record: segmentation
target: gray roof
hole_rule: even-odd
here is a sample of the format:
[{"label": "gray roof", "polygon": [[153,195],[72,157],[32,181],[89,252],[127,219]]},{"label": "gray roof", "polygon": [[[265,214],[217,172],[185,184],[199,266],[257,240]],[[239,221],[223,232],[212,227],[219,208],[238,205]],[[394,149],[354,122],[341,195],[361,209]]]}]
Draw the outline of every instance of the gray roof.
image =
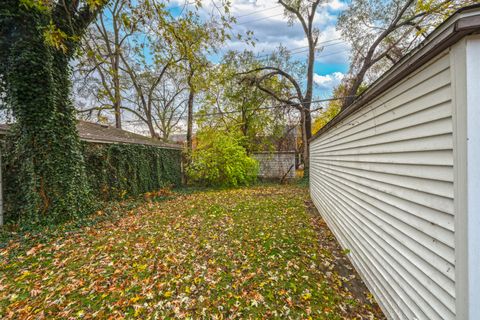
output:
[{"label": "gray roof", "polygon": [[[115,128],[111,126],[83,121],[78,121],[77,125],[77,129],[81,140],[96,143],[111,143],[134,144],[149,145],[173,149],[181,149],[181,145],[166,143],[162,141],[124,130]],[[0,124],[0,135],[5,135],[9,129],[9,124]]]}]

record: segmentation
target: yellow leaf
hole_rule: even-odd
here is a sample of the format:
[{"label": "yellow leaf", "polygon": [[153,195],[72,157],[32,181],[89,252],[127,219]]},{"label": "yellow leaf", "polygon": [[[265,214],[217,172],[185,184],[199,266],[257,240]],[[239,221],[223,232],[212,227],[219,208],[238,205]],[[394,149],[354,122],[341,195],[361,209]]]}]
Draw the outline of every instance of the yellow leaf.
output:
[{"label": "yellow leaf", "polygon": [[310,300],[312,296],[311,293],[306,293],[302,295],[302,299],[305,300]]}]

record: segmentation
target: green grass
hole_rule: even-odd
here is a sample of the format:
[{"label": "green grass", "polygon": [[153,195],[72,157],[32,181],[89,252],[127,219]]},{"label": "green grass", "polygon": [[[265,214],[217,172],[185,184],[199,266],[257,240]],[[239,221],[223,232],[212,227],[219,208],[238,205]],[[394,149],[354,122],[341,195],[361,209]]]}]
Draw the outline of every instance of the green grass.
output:
[{"label": "green grass", "polygon": [[361,302],[346,289],[335,272],[324,272],[325,254],[319,243],[319,235],[313,222],[314,218],[305,207],[308,196],[306,189],[298,186],[260,186],[251,188],[203,191],[178,195],[165,201],[147,203],[126,211],[122,217],[80,227],[76,232],[56,232],[37,241],[11,240],[5,248],[0,249],[0,318],[119,318],[259,319],[336,319],[375,316],[377,308]]}]

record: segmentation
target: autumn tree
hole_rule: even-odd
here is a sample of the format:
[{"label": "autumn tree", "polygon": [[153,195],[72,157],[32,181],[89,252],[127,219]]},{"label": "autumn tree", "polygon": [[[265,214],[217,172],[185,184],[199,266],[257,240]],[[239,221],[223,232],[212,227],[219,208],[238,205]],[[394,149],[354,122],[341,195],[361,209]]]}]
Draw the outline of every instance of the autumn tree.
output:
[{"label": "autumn tree", "polygon": [[273,66],[269,66],[258,68],[251,71],[261,74],[256,80],[256,85],[261,89],[263,81],[274,76],[278,76],[283,78],[290,82],[294,89],[294,96],[283,97],[269,93],[278,101],[286,104],[298,109],[301,114],[302,132],[302,139],[304,147],[303,155],[304,159],[305,176],[308,177],[309,165],[309,160],[308,141],[311,137],[311,130],[312,118],[310,110],[311,109],[313,94],[313,87],[314,65],[318,42],[320,34],[320,30],[314,26],[314,22],[318,7],[325,0],[302,1],[304,0],[278,0],[279,4],[283,7],[290,24],[297,22],[301,25],[308,43],[307,64],[306,72],[303,79],[296,78],[288,69],[284,69]]},{"label": "autumn tree", "polygon": [[460,7],[475,3],[479,0],[421,0],[417,1],[411,0],[353,0],[345,11],[339,16],[337,28],[352,47],[350,74],[347,85],[346,97],[342,104],[343,108],[352,103],[358,90],[363,83],[369,83],[377,77],[424,39],[428,33]]},{"label": "autumn tree", "polygon": [[[255,151],[262,151],[270,146],[270,142],[283,133],[287,124],[287,114],[291,109],[280,104],[268,94],[256,87],[252,87],[248,82],[239,80],[237,75],[262,65],[253,52],[249,51],[238,52],[229,50],[220,63],[214,70],[215,79],[211,83],[210,89],[206,92],[197,115],[200,127],[210,127],[218,130],[236,133],[241,139],[242,144],[249,154]],[[263,84],[270,89],[278,92],[275,87],[280,87],[278,79],[273,78]]]},{"label": "autumn tree", "polygon": [[157,137],[153,115],[154,108],[152,102],[154,92],[161,83],[165,73],[181,59],[174,44],[164,41],[166,30],[175,22],[163,3],[145,1],[113,0],[87,31],[86,36],[82,44],[83,53],[78,60],[75,77],[76,88],[79,96],[84,98],[79,99],[80,113],[90,115],[95,112],[98,118],[107,115],[114,114],[116,128],[122,128],[122,113],[127,112],[144,123],[147,127],[152,137]]},{"label": "autumn tree", "polygon": [[332,100],[329,101],[325,109],[321,110],[320,114],[316,117],[315,117],[312,128],[312,133],[315,134],[321,129],[339,113],[341,109],[343,98],[345,95],[346,88],[344,84],[339,84],[333,91]]},{"label": "autumn tree", "polygon": [[157,69],[146,70],[143,68],[137,68],[128,63],[125,63],[126,72],[129,76],[134,89],[129,96],[125,96],[125,100],[129,103],[122,107],[135,116],[142,124],[147,126],[149,132],[152,138],[157,138],[167,140],[173,128],[177,125],[184,113],[185,103],[186,84],[182,79],[176,78],[178,73],[174,73],[175,64],[177,60],[171,62],[159,65]]},{"label": "autumn tree", "polygon": [[[229,13],[230,2],[223,1],[218,4],[214,3],[215,8],[220,15],[218,17],[214,15],[201,19],[197,14],[190,12],[188,16],[179,22],[183,27],[179,32],[172,31],[175,41],[177,41],[179,50],[185,59],[181,64],[188,86],[187,115],[187,151],[192,152],[193,128],[193,119],[195,99],[199,93],[207,91],[211,89],[212,76],[211,72],[212,66],[206,57],[210,54],[217,53],[218,47],[227,40],[232,39],[231,26],[235,19]],[[251,34],[247,33],[245,40],[247,42],[251,41]]]},{"label": "autumn tree", "polygon": [[308,138],[306,116],[311,113],[307,109],[303,107],[302,101],[304,101],[303,83],[301,80],[305,74],[305,64],[293,60],[288,50],[281,46],[265,59],[263,59],[261,67],[251,69],[248,71],[239,73],[242,82],[248,83],[252,86],[257,88],[271,97],[279,104],[286,108],[297,111],[300,116],[299,122],[301,130],[302,154],[304,160],[305,176],[308,177]]},{"label": "autumn tree", "polygon": [[12,152],[9,160],[16,175],[16,191],[14,198],[8,200],[17,205],[15,215],[27,223],[59,221],[90,211],[90,198],[75,120],[75,110],[70,99],[71,83],[70,79],[71,71],[70,64],[77,51],[80,40],[88,26],[94,19],[103,6],[103,1],[73,1],[3,0],[0,4],[0,55],[1,63],[0,72],[6,107],[10,110],[16,121],[9,143]]},{"label": "autumn tree", "polygon": [[[153,13],[149,10],[144,10],[143,15],[148,23],[145,24],[145,31],[149,39],[147,43],[152,49],[153,63],[149,63],[148,58],[144,54],[143,41],[138,44],[132,62],[122,56],[124,70],[132,82],[137,98],[137,103],[140,107],[144,116],[139,118],[144,119],[148,126],[152,135],[155,136],[153,125],[152,111],[154,107],[154,101],[155,91],[159,88],[167,73],[174,73],[184,82],[188,92],[188,97],[186,102],[187,112],[187,131],[188,149],[191,151],[193,126],[193,111],[196,95],[203,90],[207,90],[211,79],[209,71],[211,65],[206,58],[208,54],[215,53],[219,45],[229,38],[226,32],[233,18],[228,13],[229,2],[221,2],[225,12],[219,17],[215,16],[201,17],[197,11],[198,7],[187,11],[178,17],[172,17],[162,5],[154,3],[149,6],[154,9]],[[149,81],[151,85],[144,89],[136,80],[141,73],[145,74],[156,75]]]},{"label": "autumn tree", "polygon": [[[201,17],[198,11],[200,2],[183,7],[182,14],[174,16],[165,3],[144,1],[135,2],[128,0],[115,0],[108,7],[104,15],[100,17],[90,29],[84,43],[86,51],[80,60],[79,69],[80,73],[79,82],[82,93],[93,93],[84,100],[89,100],[81,112],[95,112],[100,113],[115,111],[117,128],[119,127],[121,110],[134,119],[134,123],[141,123],[147,127],[151,136],[156,138],[170,131],[178,122],[160,111],[179,113],[180,106],[187,106],[187,134],[190,147],[193,127],[193,111],[196,94],[208,88],[210,64],[207,59],[207,55],[214,52],[219,44],[223,43],[230,35],[226,32],[233,18],[228,15],[229,2],[220,2],[224,12],[220,17],[214,16]],[[161,108],[158,97],[166,87],[182,90],[171,94],[177,98],[168,104],[168,109]],[[184,93],[188,94],[187,104],[174,104]],[[177,80],[173,87],[171,78],[164,76],[167,74],[174,75],[185,84],[180,86]]]}]

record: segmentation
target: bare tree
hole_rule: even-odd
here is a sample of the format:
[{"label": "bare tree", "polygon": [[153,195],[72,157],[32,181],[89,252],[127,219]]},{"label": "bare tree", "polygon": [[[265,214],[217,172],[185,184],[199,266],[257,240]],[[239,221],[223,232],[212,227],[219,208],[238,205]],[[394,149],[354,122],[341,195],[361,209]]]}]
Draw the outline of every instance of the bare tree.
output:
[{"label": "bare tree", "polygon": [[180,126],[181,120],[183,120],[186,109],[187,95],[188,89],[185,82],[177,73],[168,73],[166,78],[161,83],[158,89],[154,93],[153,97],[154,115],[153,120],[161,135],[162,140],[167,141],[174,130]]},{"label": "bare tree", "polygon": [[[91,113],[95,111],[99,114],[105,111],[113,112],[116,127],[121,129],[122,125],[121,111],[122,107],[122,92],[127,84],[122,83],[121,56],[122,52],[128,44],[129,39],[136,33],[139,22],[136,15],[132,14],[132,10],[135,10],[129,0],[113,0],[106,6],[104,11],[87,31],[82,44],[85,54],[81,57],[77,66],[77,72],[76,83],[80,90],[87,91],[96,102],[94,106],[90,106],[80,111],[83,113]],[[91,90],[93,86],[97,90]]]},{"label": "bare tree", "polygon": [[133,62],[127,60],[127,58],[121,55],[122,63],[122,69],[129,77],[130,82],[134,89],[129,97],[124,98],[130,102],[128,106],[124,105],[122,108],[132,113],[147,126],[152,138],[161,138],[156,129],[157,126],[155,117],[156,109],[158,109],[158,100],[157,93],[162,84],[165,80],[168,71],[176,65],[182,58],[175,59],[172,55],[169,61],[162,66],[158,66],[158,70],[152,69],[146,69],[142,66]]}]

